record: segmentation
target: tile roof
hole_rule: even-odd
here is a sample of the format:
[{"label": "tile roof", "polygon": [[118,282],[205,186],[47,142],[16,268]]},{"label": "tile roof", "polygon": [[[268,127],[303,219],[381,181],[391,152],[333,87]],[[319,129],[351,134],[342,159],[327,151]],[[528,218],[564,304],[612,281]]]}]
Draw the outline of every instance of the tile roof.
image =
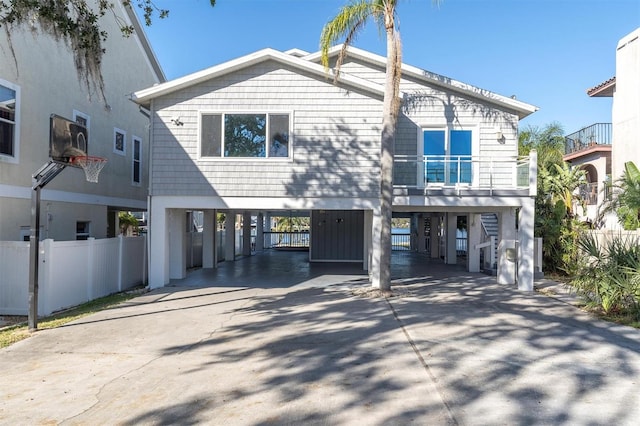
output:
[{"label": "tile roof", "polygon": [[615,76],[587,90],[588,96],[595,97],[608,97],[613,96],[613,89],[615,88],[616,78]]}]

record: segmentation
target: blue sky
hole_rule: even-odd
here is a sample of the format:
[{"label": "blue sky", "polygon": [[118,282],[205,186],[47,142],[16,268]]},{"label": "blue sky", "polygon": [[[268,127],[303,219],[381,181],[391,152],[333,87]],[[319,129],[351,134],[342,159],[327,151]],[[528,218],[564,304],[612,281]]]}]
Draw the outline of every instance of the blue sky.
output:
[{"label": "blue sky", "polygon": [[[589,98],[585,91],[615,75],[615,51],[618,40],[640,26],[640,0],[442,0],[439,7],[429,0],[400,0],[398,8],[404,62],[506,96],[516,95],[519,100],[535,105],[541,109],[522,121],[521,125],[541,126],[557,120],[568,134],[596,122],[610,122],[611,98]],[[267,47],[283,50],[298,48],[311,52],[318,50],[319,38],[323,26],[347,0],[217,0],[217,5],[211,9],[208,0],[156,0],[157,6],[171,10],[168,19],[156,21],[145,30],[168,79],[176,78]],[[370,24],[354,43],[358,47],[385,56],[385,42],[375,25]]]}]

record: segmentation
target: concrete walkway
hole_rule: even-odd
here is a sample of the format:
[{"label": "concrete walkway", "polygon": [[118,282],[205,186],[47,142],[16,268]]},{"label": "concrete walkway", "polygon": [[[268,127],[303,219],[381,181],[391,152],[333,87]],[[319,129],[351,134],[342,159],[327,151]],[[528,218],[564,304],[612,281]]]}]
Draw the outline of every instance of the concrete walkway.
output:
[{"label": "concrete walkway", "polygon": [[[494,284],[496,278],[425,264],[423,273],[408,277],[396,272],[398,297],[387,299],[353,295],[365,288],[357,276],[339,272],[329,279],[315,277],[315,286],[304,280],[289,285],[192,287],[185,285],[160,289],[61,328],[37,332],[35,336],[0,351],[0,424],[136,424],[223,424],[227,425],[314,424],[340,425],[453,424],[485,425],[510,424],[632,425],[640,419],[640,331],[597,321],[562,301],[535,293],[523,293]],[[191,276],[192,284],[203,277]]]}]

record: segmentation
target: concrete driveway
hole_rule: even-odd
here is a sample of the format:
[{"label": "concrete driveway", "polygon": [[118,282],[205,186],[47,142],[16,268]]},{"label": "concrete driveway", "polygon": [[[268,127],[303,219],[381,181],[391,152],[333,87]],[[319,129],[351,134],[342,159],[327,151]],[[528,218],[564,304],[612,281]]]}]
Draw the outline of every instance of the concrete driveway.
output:
[{"label": "concrete driveway", "polygon": [[261,425],[276,424],[457,425],[536,424],[609,425],[637,424],[640,417],[640,331],[595,320],[570,305],[544,295],[523,293],[497,285],[492,277],[433,267],[430,273],[396,278],[398,297],[388,299],[353,295],[364,286],[357,276],[335,275],[331,284],[264,288],[233,286],[163,288],[61,328],[37,332],[35,336],[0,351],[0,424],[123,424],[218,424]]}]

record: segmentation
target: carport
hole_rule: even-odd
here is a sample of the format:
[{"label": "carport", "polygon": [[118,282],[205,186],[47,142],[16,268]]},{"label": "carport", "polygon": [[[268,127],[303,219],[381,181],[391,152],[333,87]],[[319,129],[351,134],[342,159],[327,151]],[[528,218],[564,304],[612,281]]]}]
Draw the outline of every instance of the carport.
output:
[{"label": "carport", "polygon": [[[323,263],[309,262],[307,252],[284,251],[272,249],[259,252],[253,255],[239,258],[234,262],[221,262],[217,268],[199,268],[188,271],[186,277],[181,279],[172,279],[169,285],[181,287],[207,287],[211,286],[267,288],[318,287],[343,284],[366,284],[368,280],[367,271],[363,271],[360,263]],[[392,280],[397,283],[437,276],[469,276],[464,264],[447,265],[439,259],[433,259],[424,253],[404,251],[392,253]]]}]

